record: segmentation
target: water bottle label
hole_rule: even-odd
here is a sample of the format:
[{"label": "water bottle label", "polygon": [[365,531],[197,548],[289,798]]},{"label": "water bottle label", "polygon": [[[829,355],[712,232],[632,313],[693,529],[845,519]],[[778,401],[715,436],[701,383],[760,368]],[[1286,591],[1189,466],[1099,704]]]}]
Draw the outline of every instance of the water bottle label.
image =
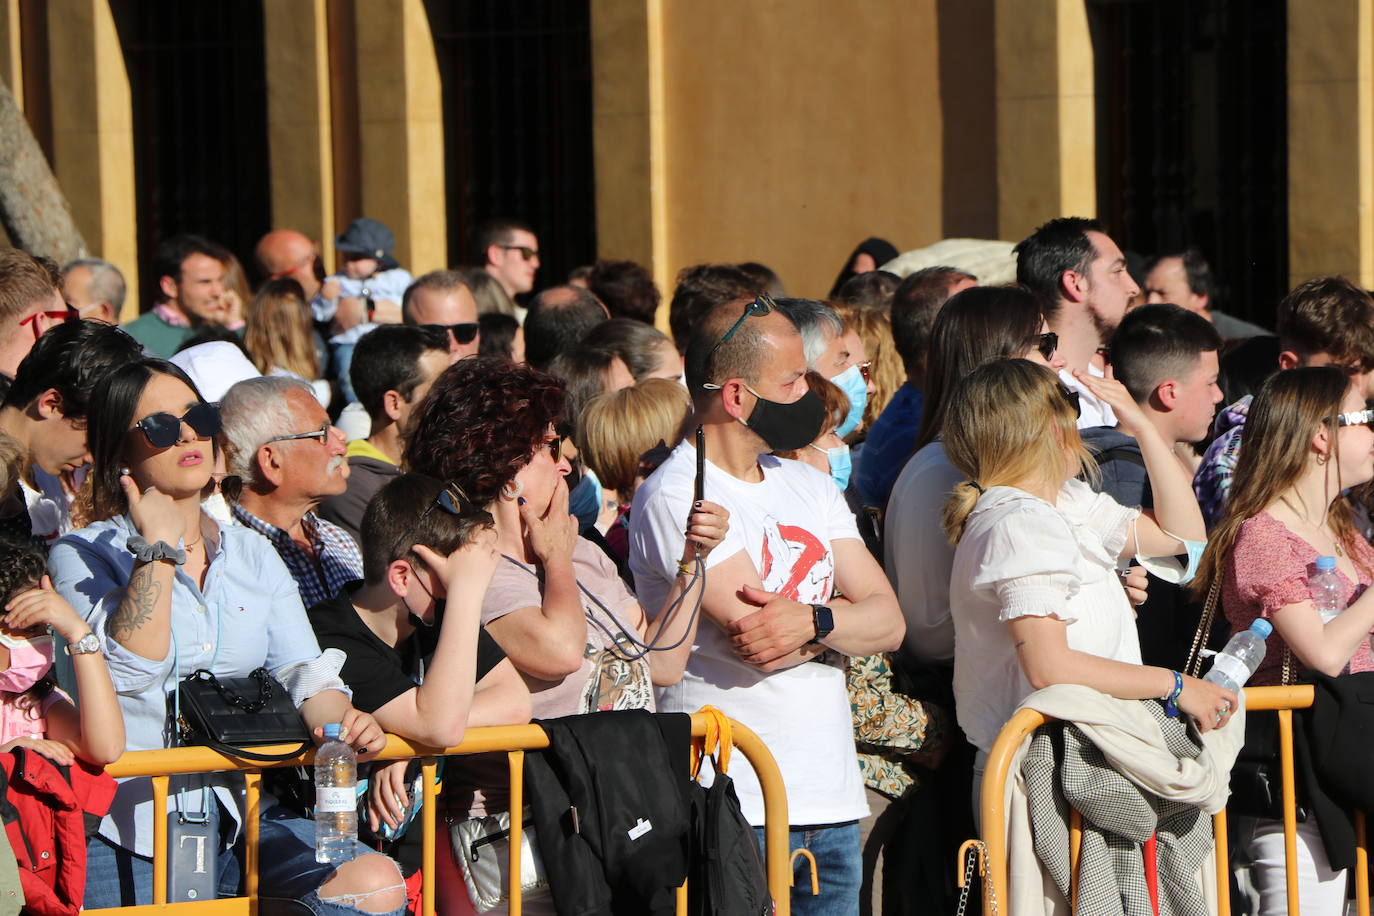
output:
[{"label": "water bottle label", "polygon": [[1231,655],[1225,654],[1219,654],[1214,658],[1213,671],[1226,675],[1232,682],[1242,685],[1247,681],[1251,673],[1247,665],[1239,659]]},{"label": "water bottle label", "polygon": [[356,810],[356,794],[354,788],[342,787],[316,787],[316,813],[342,813]]}]

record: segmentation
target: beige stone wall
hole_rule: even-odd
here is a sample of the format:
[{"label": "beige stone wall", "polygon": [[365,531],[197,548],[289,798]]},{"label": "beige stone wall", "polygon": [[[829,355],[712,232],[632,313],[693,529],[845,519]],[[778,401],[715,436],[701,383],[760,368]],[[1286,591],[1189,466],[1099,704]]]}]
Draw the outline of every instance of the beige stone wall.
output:
[{"label": "beige stone wall", "polygon": [[907,250],[941,238],[941,121],[938,101],[935,6],[933,0],[861,0],[841,5],[825,0],[669,0],[663,10],[667,257],[670,273],[699,261],[758,260],[776,269],[793,295],[824,296],[851,247],[867,236],[880,236]]}]

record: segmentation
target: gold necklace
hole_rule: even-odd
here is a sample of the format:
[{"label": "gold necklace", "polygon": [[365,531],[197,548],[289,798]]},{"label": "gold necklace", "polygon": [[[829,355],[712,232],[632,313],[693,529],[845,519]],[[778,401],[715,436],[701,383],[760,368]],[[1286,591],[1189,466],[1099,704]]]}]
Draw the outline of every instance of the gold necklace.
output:
[{"label": "gold necklace", "polygon": [[1345,554],[1338,539],[1324,525],[1320,526],[1308,519],[1289,502],[1286,497],[1281,495],[1279,499],[1295,516],[1315,531],[1319,532],[1330,539],[1336,557],[1343,558]]}]

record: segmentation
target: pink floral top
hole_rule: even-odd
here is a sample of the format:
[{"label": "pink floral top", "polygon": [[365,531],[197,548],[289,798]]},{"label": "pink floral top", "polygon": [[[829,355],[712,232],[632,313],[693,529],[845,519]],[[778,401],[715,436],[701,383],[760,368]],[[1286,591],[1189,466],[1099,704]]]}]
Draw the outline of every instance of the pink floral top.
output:
[{"label": "pink floral top", "polygon": [[[1316,550],[1266,511],[1243,522],[1225,567],[1222,590],[1222,606],[1234,632],[1248,627],[1256,617],[1270,618],[1282,607],[1312,599],[1306,580],[1315,573]],[[1249,682],[1251,686],[1280,685],[1285,643],[1276,629],[1267,641],[1265,658]],[[1371,577],[1361,567],[1374,568],[1374,549],[1361,538],[1356,541],[1355,567],[1359,572],[1359,581],[1352,584],[1342,571],[1340,578],[1346,588],[1345,597],[1347,605],[1357,599],[1371,583]],[[1374,657],[1367,637],[1351,658],[1348,671],[1355,672],[1374,670]],[[1304,666],[1294,657],[1293,668],[1294,674]]]}]

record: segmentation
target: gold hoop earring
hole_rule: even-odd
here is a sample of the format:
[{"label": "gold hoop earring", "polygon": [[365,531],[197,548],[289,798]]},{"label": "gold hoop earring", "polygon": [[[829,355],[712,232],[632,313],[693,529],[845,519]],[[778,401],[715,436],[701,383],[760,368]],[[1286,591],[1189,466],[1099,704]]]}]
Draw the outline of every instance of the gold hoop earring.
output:
[{"label": "gold hoop earring", "polygon": [[1322,453],[1318,453],[1316,460],[1318,466],[1324,466],[1329,459],[1328,455]]}]

